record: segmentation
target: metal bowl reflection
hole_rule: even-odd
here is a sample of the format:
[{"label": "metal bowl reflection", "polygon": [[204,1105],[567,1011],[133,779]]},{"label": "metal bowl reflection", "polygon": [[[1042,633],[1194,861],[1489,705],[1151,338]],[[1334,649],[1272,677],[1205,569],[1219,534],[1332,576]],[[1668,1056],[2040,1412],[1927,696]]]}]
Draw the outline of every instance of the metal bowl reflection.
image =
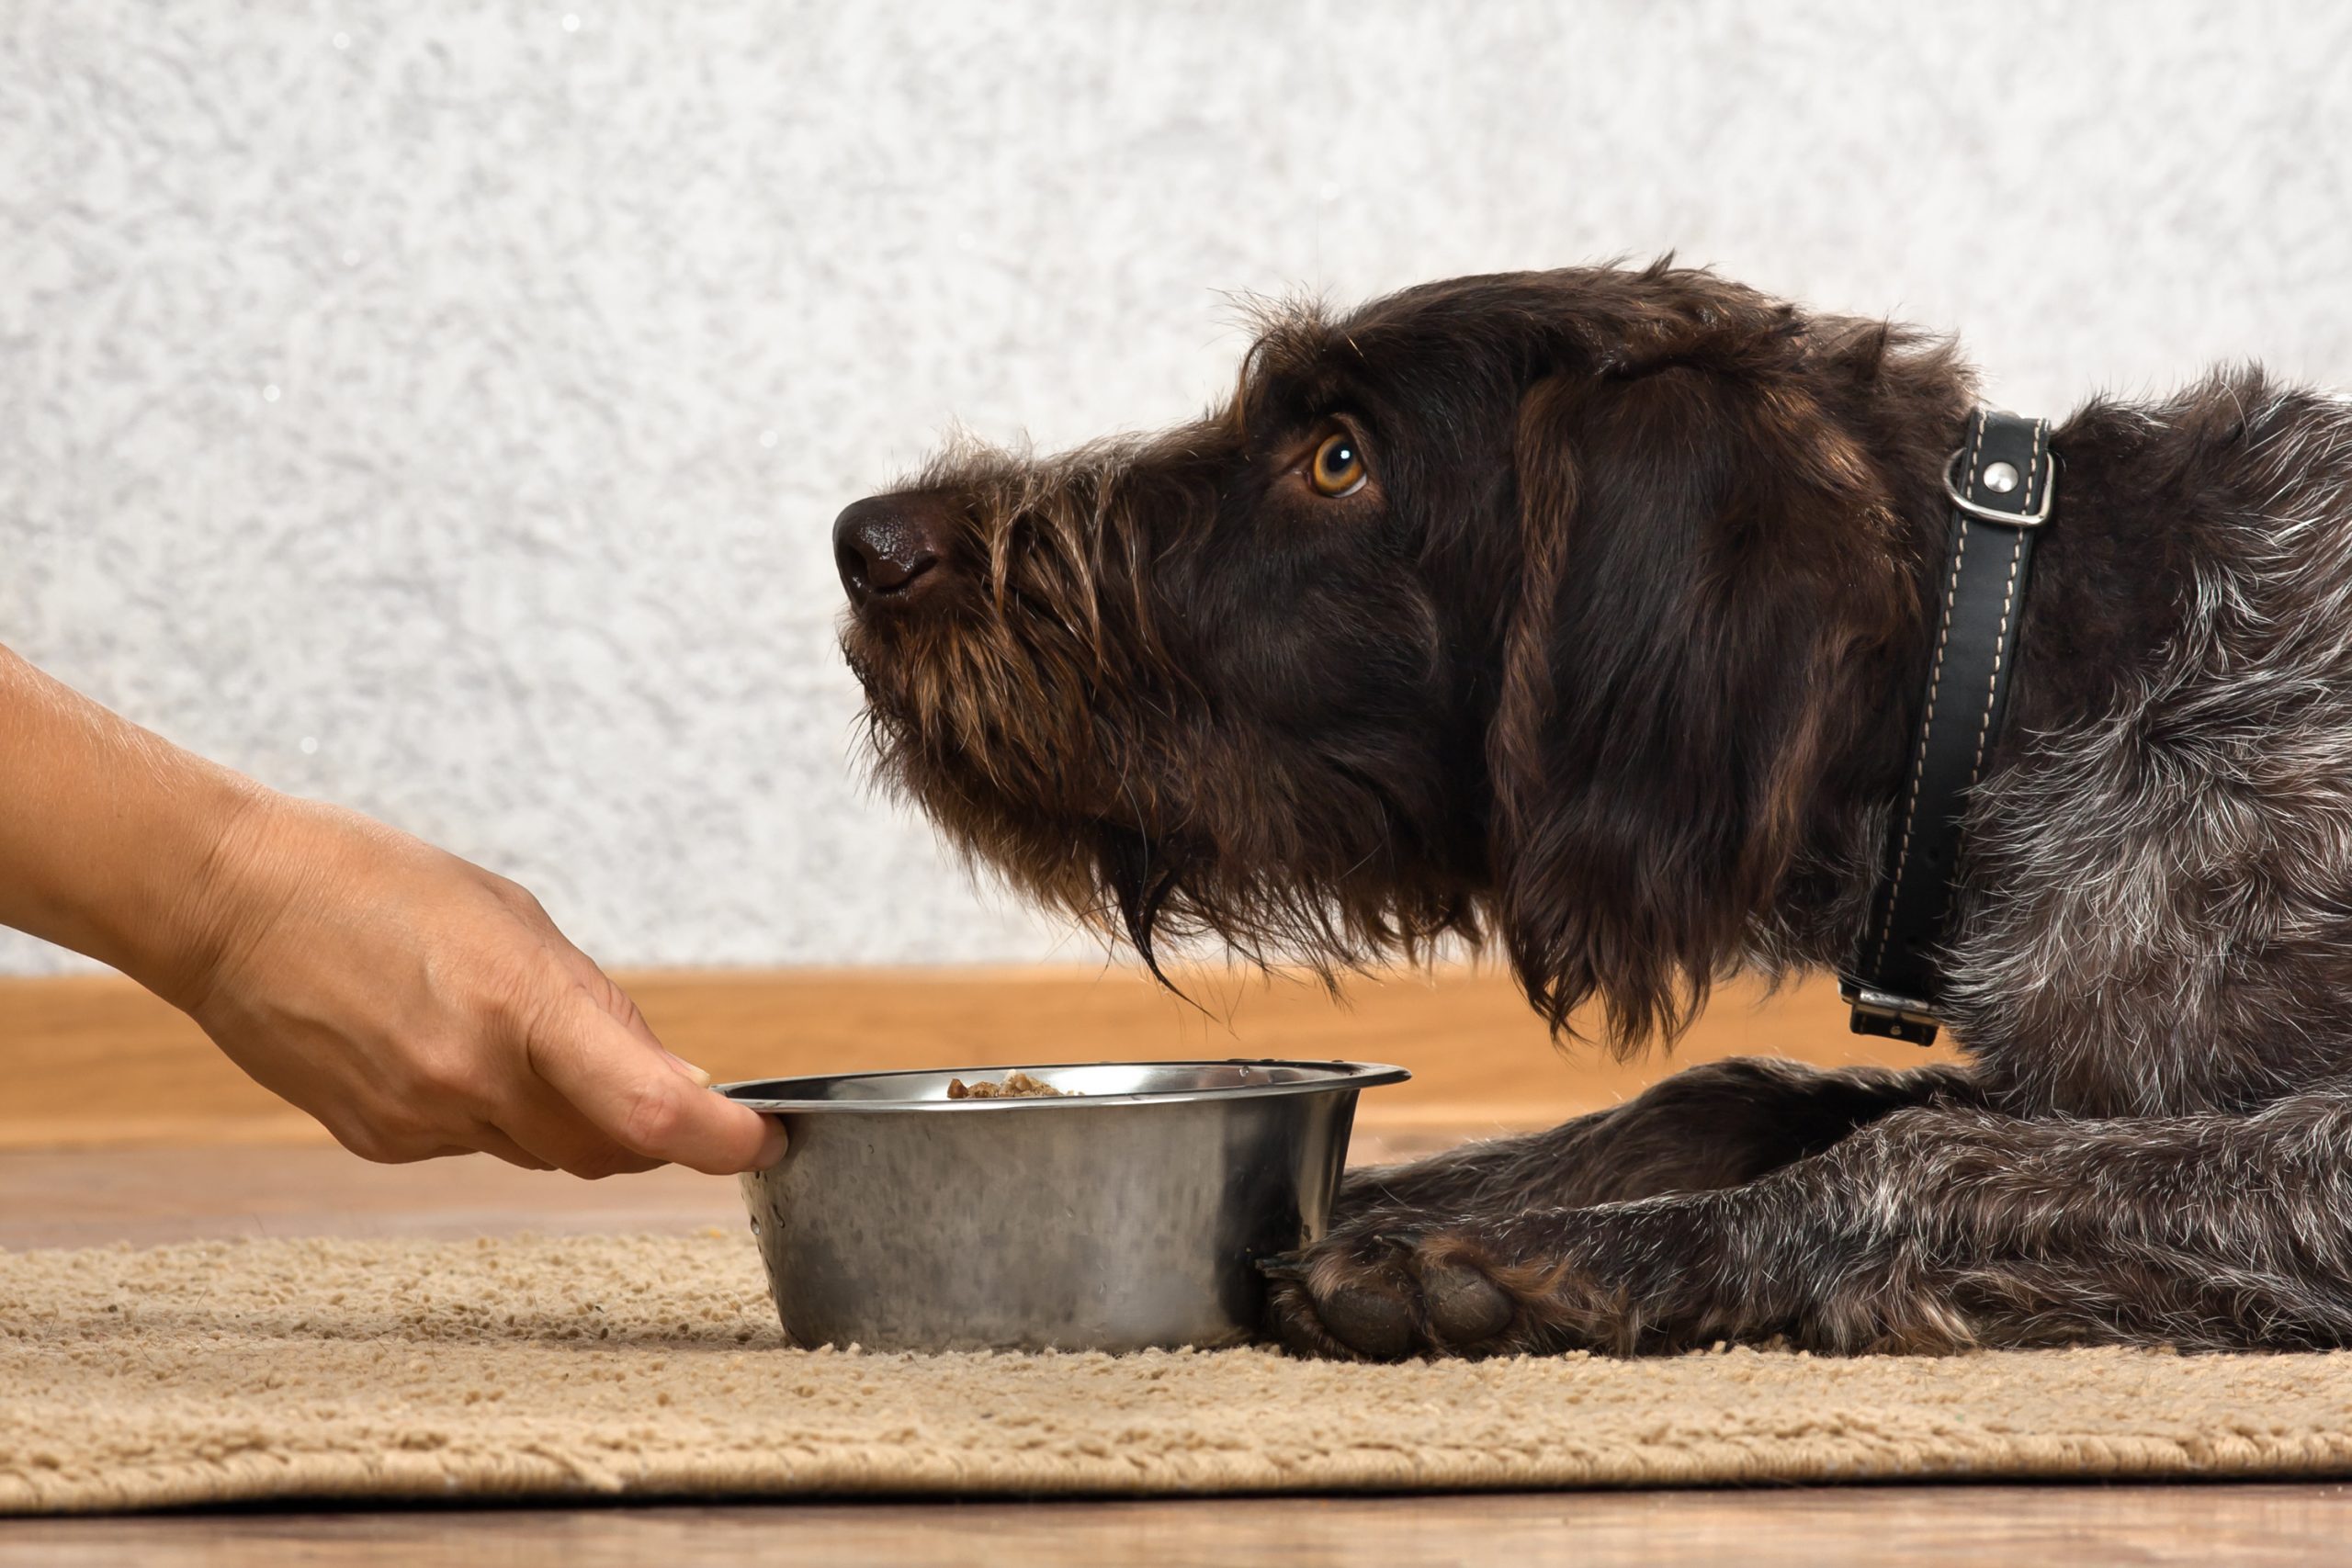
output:
[{"label": "metal bowl reflection", "polygon": [[[1408,1078],[1402,1067],[1348,1062],[1228,1060],[996,1066],[742,1081],[719,1091],[786,1122],[791,1148],[779,1166],[741,1179],[782,1325],[794,1342],[916,1350],[1046,1348],[1114,1350],[1239,1343],[1256,1329],[1264,1294],[1258,1259],[1298,1247],[1322,1235],[1342,1166],[1359,1090]],[[1018,1069],[1066,1093],[1060,1097],[950,1100],[950,1080],[999,1079]]]}]

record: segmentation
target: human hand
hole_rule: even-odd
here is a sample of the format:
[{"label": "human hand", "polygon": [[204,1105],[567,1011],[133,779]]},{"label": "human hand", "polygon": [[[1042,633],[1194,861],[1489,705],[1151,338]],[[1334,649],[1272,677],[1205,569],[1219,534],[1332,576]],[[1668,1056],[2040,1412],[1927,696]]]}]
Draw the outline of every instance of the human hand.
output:
[{"label": "human hand", "polygon": [[516,1165],[594,1178],[674,1162],[716,1174],[766,1167],[784,1154],[782,1125],[706,1091],[708,1077],[664,1049],[628,996],[559,931],[530,894],[515,884],[354,812],[259,792],[222,832],[191,926],[207,933],[200,958],[160,984],[254,1079],[315,1117],[346,1147],[368,1159],[399,1163],[481,1149]]}]

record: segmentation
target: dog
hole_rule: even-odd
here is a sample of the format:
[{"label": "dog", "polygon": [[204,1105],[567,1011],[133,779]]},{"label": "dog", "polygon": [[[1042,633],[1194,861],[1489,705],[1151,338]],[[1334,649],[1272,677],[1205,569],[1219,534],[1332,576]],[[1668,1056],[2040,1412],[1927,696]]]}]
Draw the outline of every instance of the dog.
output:
[{"label": "dog", "polygon": [[[1031,894],[1123,935],[1158,972],[1155,942],[1208,937],[1257,962],[1306,960],[1332,975],[1458,939],[1497,945],[1556,1036],[1578,1015],[1622,1055],[1684,1028],[1720,976],[1836,967],[1855,946],[1915,732],[1950,514],[1941,476],[1974,403],[1972,373],[1951,341],[1883,321],[1810,312],[1672,262],[1472,277],[1411,288],[1351,311],[1269,310],[1226,403],[1171,431],[1038,458],[959,442],[896,490],[851,504],[833,533],[876,768],[967,852]],[[2281,1348],[2352,1343],[2352,407],[2245,367],[2156,401],[2092,400],[2052,430],[2062,495],[2023,605],[2007,723],[1970,797],[1942,969],[1963,1066],[1826,1071],[1748,1059],[1690,1067],[1615,1110],[1345,1179],[1326,1235],[1269,1267],[1268,1337],[1302,1354],[1368,1359],[1552,1352],[1664,1353],[1728,1340],[1845,1353],[2102,1343]]]}]

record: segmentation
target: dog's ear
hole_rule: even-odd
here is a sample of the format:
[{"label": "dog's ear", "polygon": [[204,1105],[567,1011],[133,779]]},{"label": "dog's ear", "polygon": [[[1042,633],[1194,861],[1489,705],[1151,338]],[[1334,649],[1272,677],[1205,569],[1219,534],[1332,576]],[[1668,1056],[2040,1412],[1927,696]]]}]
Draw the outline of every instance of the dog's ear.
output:
[{"label": "dog's ear", "polygon": [[1579,1003],[1600,998],[1609,1043],[1622,1055],[1689,1025],[1714,977],[1738,960],[1746,928],[1789,870],[1833,733],[1852,721],[1851,654],[1859,643],[1891,640],[1901,604],[1885,553],[1893,527],[1860,452],[1839,434],[1798,378],[1679,360],[1640,374],[1565,376],[1538,383],[1520,406],[1515,439],[1521,588],[1505,631],[1501,688],[1487,749],[1495,797],[1489,844],[1495,923],[1530,999],[1559,1032]]}]

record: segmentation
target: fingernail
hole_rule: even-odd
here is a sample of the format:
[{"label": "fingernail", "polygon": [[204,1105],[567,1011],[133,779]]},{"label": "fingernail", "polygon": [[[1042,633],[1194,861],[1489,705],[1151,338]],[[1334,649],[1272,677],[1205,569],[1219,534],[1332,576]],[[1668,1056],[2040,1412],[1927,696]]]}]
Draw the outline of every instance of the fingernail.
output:
[{"label": "fingernail", "polygon": [[694,1082],[700,1088],[708,1088],[714,1080],[708,1072],[664,1049],[663,1053],[681,1074]]},{"label": "fingernail", "polygon": [[788,1149],[788,1137],[782,1122],[773,1118],[763,1118],[767,1127],[759,1153],[755,1157],[757,1168],[764,1169],[774,1166],[782,1160]]}]

